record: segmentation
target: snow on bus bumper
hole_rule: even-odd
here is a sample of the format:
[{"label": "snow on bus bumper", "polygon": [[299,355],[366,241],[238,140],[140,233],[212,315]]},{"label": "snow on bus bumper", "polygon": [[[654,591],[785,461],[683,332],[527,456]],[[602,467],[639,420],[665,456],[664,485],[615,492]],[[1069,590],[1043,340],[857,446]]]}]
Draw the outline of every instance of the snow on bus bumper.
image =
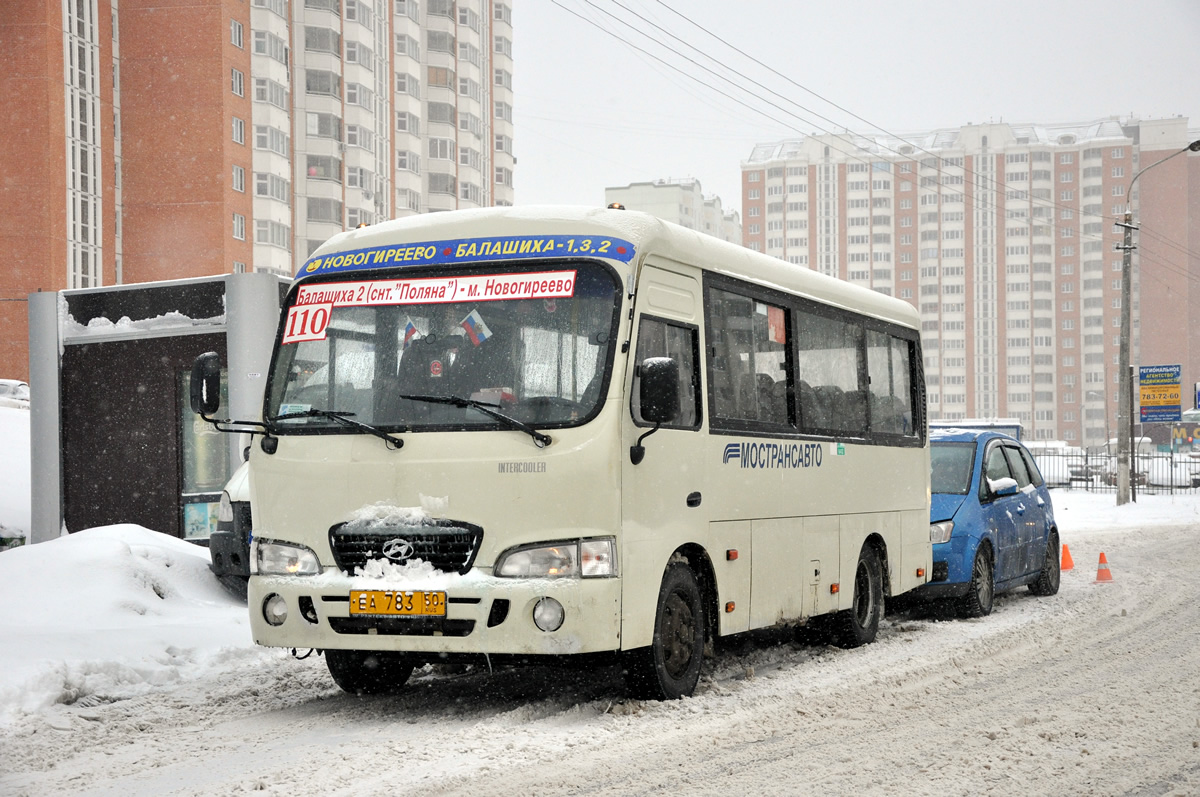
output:
[{"label": "snow on bus bumper", "polygon": [[[258,645],[294,648],[384,650],[437,654],[472,653],[531,655],[564,655],[612,651],[620,649],[620,578],[498,578],[477,569],[464,576],[446,576],[433,583],[422,581],[403,583],[327,574],[311,577],[253,575],[249,582],[248,603],[253,638]],[[359,593],[373,593],[382,607],[393,602],[395,593],[442,593],[445,603],[436,607],[444,613],[428,615],[400,615],[351,612],[351,592],[362,609],[368,600]]]}]

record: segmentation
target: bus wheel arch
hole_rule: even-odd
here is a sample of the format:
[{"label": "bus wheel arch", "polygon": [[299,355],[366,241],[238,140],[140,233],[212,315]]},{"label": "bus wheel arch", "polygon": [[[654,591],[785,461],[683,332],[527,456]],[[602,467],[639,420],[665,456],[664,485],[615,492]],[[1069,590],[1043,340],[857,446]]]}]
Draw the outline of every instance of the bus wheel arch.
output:
[{"label": "bus wheel arch", "polygon": [[890,560],[888,554],[887,542],[879,532],[872,532],[863,543],[869,545],[875,550],[880,562],[882,581],[882,592],[885,598],[892,595],[891,573]]}]

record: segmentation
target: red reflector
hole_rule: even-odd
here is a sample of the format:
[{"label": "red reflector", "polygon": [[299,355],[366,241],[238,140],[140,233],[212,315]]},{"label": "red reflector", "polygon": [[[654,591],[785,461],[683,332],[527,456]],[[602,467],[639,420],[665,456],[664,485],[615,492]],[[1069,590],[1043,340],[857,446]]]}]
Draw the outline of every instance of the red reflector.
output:
[{"label": "red reflector", "polygon": [[728,549],[726,555],[727,561],[733,561],[738,559],[739,555],[737,549]]},{"label": "red reflector", "polygon": [[926,572],[924,568],[917,568],[916,573],[917,577],[924,577]]},{"label": "red reflector", "polygon": [[731,601],[725,604],[725,613],[732,613],[735,609],[735,602]]},{"label": "red reflector", "polygon": [[839,593],[840,589],[840,585],[838,583],[834,583],[830,585],[830,590],[831,594],[835,594]]}]

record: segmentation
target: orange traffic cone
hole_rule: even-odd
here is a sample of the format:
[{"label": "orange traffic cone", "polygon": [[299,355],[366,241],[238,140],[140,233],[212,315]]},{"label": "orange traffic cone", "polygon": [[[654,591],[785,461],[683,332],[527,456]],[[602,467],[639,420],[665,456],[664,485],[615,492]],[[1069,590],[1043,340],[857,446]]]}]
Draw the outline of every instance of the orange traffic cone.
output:
[{"label": "orange traffic cone", "polygon": [[1102,551],[1100,554],[1097,574],[1096,578],[1096,582],[1110,582],[1113,580],[1105,554]]},{"label": "orange traffic cone", "polygon": [[1073,559],[1070,553],[1068,546],[1064,543],[1062,547],[1062,553],[1060,567],[1060,571],[1067,571],[1073,569],[1074,565]]}]

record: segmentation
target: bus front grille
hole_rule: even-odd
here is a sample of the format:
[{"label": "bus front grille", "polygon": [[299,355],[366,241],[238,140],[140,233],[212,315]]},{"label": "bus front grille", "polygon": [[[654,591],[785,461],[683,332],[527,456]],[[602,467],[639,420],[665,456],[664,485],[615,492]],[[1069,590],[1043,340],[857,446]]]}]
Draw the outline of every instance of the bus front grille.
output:
[{"label": "bus front grille", "polygon": [[384,518],[338,524],[330,529],[330,545],[337,567],[350,576],[373,559],[400,565],[420,561],[428,563],[441,572],[465,574],[470,568],[478,551],[483,532],[479,526],[448,520],[421,519],[415,522],[405,518],[401,523]]}]

